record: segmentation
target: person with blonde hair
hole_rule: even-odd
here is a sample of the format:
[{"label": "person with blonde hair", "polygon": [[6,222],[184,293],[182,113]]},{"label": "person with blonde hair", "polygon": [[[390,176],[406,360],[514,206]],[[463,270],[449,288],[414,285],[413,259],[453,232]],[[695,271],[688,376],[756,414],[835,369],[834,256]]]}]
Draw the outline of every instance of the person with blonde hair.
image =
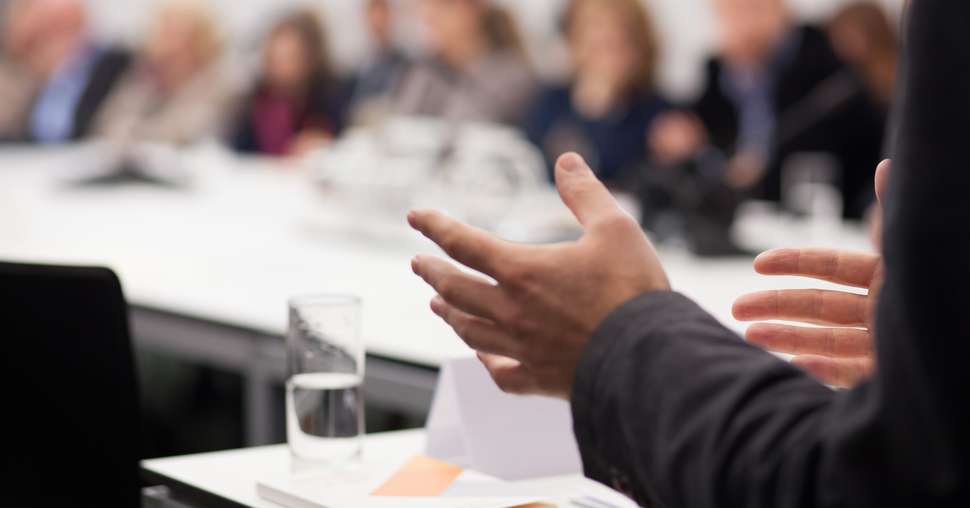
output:
[{"label": "person with blonde hair", "polygon": [[654,81],[659,55],[659,43],[650,14],[639,0],[572,0],[565,9],[562,27],[569,48],[574,71],[568,83],[549,85],[542,91],[526,123],[526,130],[530,138],[544,153],[551,169],[558,154],[570,151],[579,152],[594,163],[600,178],[610,185],[622,185],[647,157],[644,139],[649,126],[657,115],[666,108],[666,102],[657,92]]},{"label": "person with blonde hair", "polygon": [[420,0],[421,16],[427,31],[431,54],[425,62],[417,64],[407,76],[396,99],[395,111],[402,114],[439,117],[455,121],[479,121],[518,124],[522,119],[522,114],[535,90],[535,80],[516,22],[508,11],[488,0]]},{"label": "person with blonde hair", "polygon": [[138,62],[125,76],[98,119],[96,133],[117,142],[144,141],[177,144],[186,144],[220,135],[234,94],[221,74],[218,63],[223,50],[219,31],[211,14],[198,0],[171,0],[159,10]]}]

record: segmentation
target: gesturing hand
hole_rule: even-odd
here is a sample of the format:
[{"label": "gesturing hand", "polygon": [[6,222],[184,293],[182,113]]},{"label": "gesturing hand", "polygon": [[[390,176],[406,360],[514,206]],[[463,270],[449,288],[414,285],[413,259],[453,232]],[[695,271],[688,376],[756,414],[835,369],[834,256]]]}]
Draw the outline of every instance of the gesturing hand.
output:
[{"label": "gesturing hand", "polygon": [[[836,291],[794,290],[763,292],[743,296],[736,301],[733,311],[736,318],[743,321],[785,320],[825,326],[821,328],[813,328],[763,323],[754,324],[747,330],[747,339],[772,351],[795,355],[793,362],[828,384],[844,387],[852,386],[872,374],[876,366],[873,345],[873,320],[879,290],[882,284],[882,265],[880,256],[826,249],[781,249],[764,253],[755,260],[755,270],[764,275],[790,275],[820,279],[843,285],[868,289],[867,295]],[[877,169],[875,183],[877,197],[882,201],[890,169],[890,161],[883,161]],[[872,237],[881,237],[877,225]]]},{"label": "gesturing hand", "polygon": [[872,320],[877,294],[882,280],[881,257],[872,255],[820,249],[781,249],[764,253],[755,260],[755,270],[764,275],[791,275],[821,279],[843,285],[869,289],[868,296],[848,292],[815,290],[789,290],[762,292],[743,296],[736,301],[733,311],[736,318],[743,321],[782,320],[824,325],[818,328],[762,323],[753,324],[746,333],[747,339],[772,351],[795,355],[793,362],[826,383],[842,387],[850,386],[869,376],[875,368],[873,351]]},{"label": "gesturing hand", "polygon": [[610,312],[628,300],[647,291],[669,289],[669,284],[655,251],[635,220],[620,209],[612,196],[578,155],[568,154],[560,158],[556,167],[556,182],[561,198],[584,227],[584,235],[576,242],[545,246],[518,245],[506,242],[434,211],[412,211],[407,218],[412,226],[441,247],[452,259],[495,280],[462,271],[447,261],[431,256],[417,256],[412,262],[413,270],[438,292],[430,306],[477,354],[499,387],[506,392],[549,395],[569,399],[575,368],[591,334]]}]

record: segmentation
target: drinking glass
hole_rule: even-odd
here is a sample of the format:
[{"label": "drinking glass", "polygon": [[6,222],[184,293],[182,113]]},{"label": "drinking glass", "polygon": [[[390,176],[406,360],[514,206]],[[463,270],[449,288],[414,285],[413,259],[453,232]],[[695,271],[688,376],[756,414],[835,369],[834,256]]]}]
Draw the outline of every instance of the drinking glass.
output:
[{"label": "drinking glass", "polygon": [[288,373],[286,388],[287,441],[296,465],[303,467],[325,466],[338,468],[360,460],[364,427],[364,406],[362,388],[364,375],[365,353],[360,336],[361,301],[356,297],[344,295],[317,295],[292,298],[289,303],[289,330],[287,339]]}]

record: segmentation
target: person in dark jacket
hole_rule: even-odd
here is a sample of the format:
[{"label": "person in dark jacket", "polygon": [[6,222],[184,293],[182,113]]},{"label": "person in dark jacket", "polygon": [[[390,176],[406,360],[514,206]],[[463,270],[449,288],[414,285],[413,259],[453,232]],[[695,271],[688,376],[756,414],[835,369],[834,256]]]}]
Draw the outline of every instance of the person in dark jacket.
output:
[{"label": "person in dark jacket", "polygon": [[880,161],[885,120],[881,105],[873,102],[862,80],[836,56],[825,34],[814,27],[794,25],[782,0],[716,0],[714,4],[720,27],[720,53],[706,63],[701,96],[688,108],[699,120],[705,144],[694,148],[691,153],[708,145],[721,152],[726,160],[725,178],[734,187],[756,197],[779,201],[783,198],[783,172],[797,162],[799,154],[826,154],[834,164],[832,179],[843,193],[843,212],[846,217],[859,218],[871,203],[871,168]]},{"label": "person in dark jacket", "polygon": [[300,155],[329,143],[339,134],[342,126],[343,107],[342,103],[343,91],[332,67],[325,34],[319,18],[314,12],[305,11],[288,16],[273,27],[267,39],[264,50],[262,75],[249,99],[245,103],[232,140],[233,147],[240,152],[277,156]]},{"label": "person in dark jacket", "polygon": [[576,151],[595,163],[600,179],[612,186],[629,186],[639,167],[647,158],[645,135],[653,119],[666,108],[666,103],[655,90],[654,81],[659,50],[651,17],[639,0],[574,0],[567,5],[562,26],[569,45],[574,71],[569,84],[548,86],[541,92],[524,127],[531,141],[541,149],[547,160],[551,178],[556,156],[567,151]]},{"label": "person in dark jacket", "polygon": [[398,91],[411,64],[410,59],[398,46],[394,38],[394,7],[389,0],[367,0],[364,13],[371,44],[370,53],[354,77],[351,87],[349,122],[354,125],[378,125],[392,113],[393,98]]},{"label": "person in dark jacket", "polygon": [[[877,368],[871,377],[848,391],[833,391],[804,372],[740,338],[688,298],[672,291],[655,250],[578,156],[564,155],[556,168],[561,196],[587,230],[580,242],[547,246],[511,245],[433,211],[412,211],[408,220],[455,259],[491,277],[474,276],[436,257],[418,256],[412,269],[440,292],[431,305],[476,351],[500,388],[510,392],[552,395],[571,400],[576,435],[587,475],[630,495],[644,506],[689,508],[970,507],[970,371],[965,368],[970,320],[963,288],[970,286],[970,237],[962,231],[970,216],[970,161],[965,124],[970,112],[966,91],[970,88],[970,4],[960,0],[919,0],[910,5],[900,99],[893,116],[899,123],[893,142],[893,162],[885,195],[884,281],[873,310]],[[859,305],[834,305],[819,292],[801,299],[802,313],[815,313],[815,321],[849,324]],[[842,262],[828,262],[817,265],[815,276],[839,282],[853,272]]]},{"label": "person in dark jacket", "polygon": [[23,55],[24,65],[37,79],[40,84],[25,117],[25,139],[37,143],[57,143],[80,140],[89,135],[95,118],[132,59],[127,52],[100,46],[92,42],[88,34],[85,6],[80,0],[33,0],[25,4],[25,11],[19,15],[19,52]]}]

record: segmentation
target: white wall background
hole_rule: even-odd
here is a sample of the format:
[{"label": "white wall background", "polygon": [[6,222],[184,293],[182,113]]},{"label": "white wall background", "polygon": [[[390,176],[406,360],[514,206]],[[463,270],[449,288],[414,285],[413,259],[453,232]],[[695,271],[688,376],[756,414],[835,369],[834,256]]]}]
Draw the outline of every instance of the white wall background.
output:
[{"label": "white wall background", "polygon": [[[279,13],[298,6],[318,8],[324,14],[331,36],[331,43],[341,65],[349,69],[359,57],[366,53],[367,41],[361,18],[362,0],[202,0],[208,2],[219,19],[234,48],[249,54],[257,46],[262,33]],[[661,85],[669,94],[681,97],[691,94],[696,88],[701,65],[713,42],[714,29],[710,11],[710,0],[644,0],[652,10],[664,39],[664,56],[662,64]],[[529,38],[538,64],[543,71],[556,67],[556,62],[561,62],[561,52],[557,50],[555,30],[559,11],[566,0],[496,0],[505,4],[517,14],[523,30]],[[155,6],[160,0],[88,0],[95,30],[105,38],[134,43],[144,31]],[[820,20],[850,0],[788,0],[794,12],[803,20]],[[402,40],[413,40],[412,0],[397,0]],[[877,0],[897,16],[904,0]]]}]

